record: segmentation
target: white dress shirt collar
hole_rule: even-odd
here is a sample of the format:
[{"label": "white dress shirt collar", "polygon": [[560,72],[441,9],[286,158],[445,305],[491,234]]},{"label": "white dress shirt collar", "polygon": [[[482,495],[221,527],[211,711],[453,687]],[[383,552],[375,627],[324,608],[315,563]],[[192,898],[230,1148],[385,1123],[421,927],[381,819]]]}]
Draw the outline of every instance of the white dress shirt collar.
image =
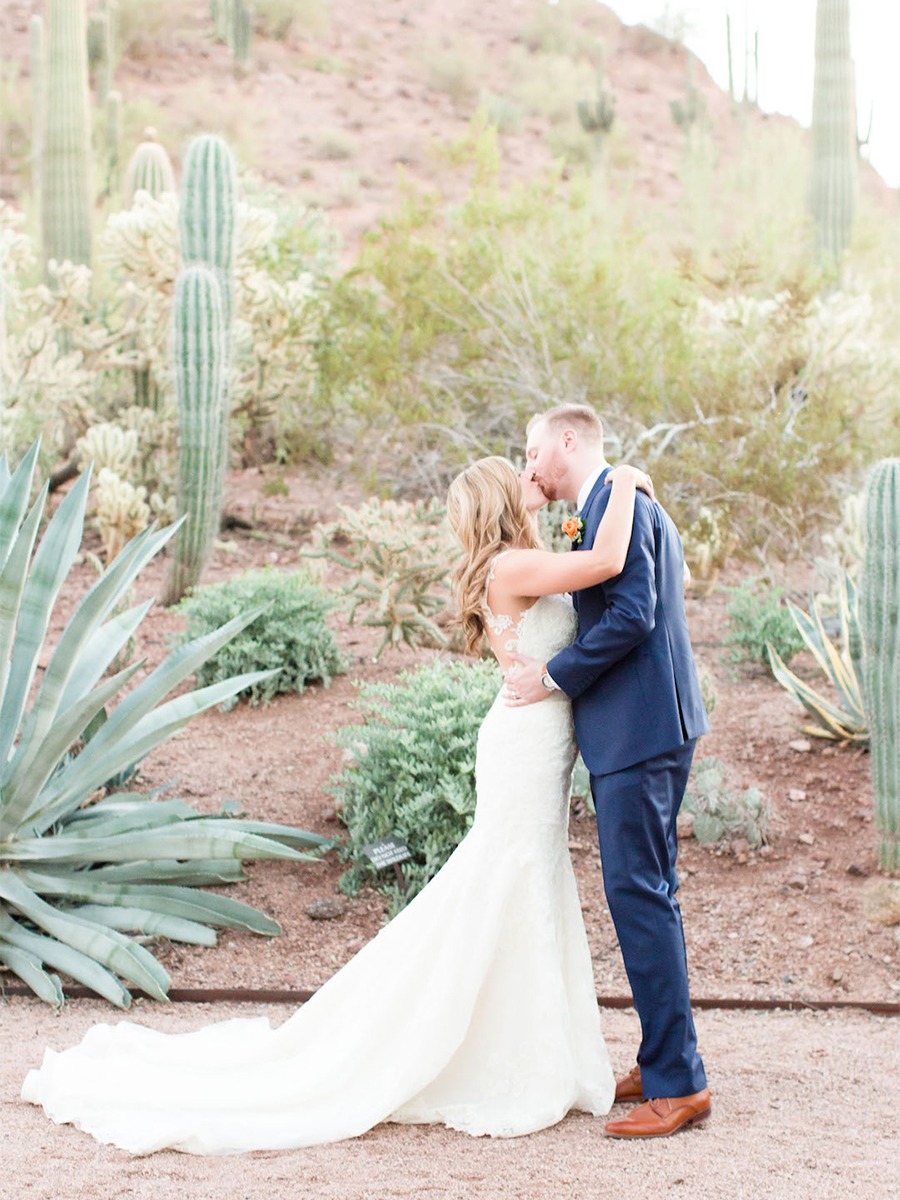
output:
[{"label": "white dress shirt collar", "polygon": [[596,483],[603,471],[607,469],[610,464],[603,460],[584,482],[578,494],[577,503],[579,511],[583,509]]}]

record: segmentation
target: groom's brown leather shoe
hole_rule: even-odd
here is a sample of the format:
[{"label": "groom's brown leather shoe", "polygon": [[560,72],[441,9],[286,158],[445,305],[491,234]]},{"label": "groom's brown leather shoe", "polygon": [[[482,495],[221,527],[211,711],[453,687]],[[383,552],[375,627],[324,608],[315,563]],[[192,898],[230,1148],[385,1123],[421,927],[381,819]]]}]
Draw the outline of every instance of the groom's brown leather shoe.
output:
[{"label": "groom's brown leather shoe", "polygon": [[669,1136],[684,1128],[700,1123],[711,1115],[711,1100],[709,1090],[705,1088],[698,1093],[684,1097],[651,1099],[640,1105],[623,1117],[609,1122],[604,1127],[609,1136],[620,1138],[644,1138]]},{"label": "groom's brown leather shoe", "polygon": [[615,1098],[616,1102],[642,1098],[643,1094],[641,1082],[640,1065],[635,1065],[629,1073],[616,1081]]}]

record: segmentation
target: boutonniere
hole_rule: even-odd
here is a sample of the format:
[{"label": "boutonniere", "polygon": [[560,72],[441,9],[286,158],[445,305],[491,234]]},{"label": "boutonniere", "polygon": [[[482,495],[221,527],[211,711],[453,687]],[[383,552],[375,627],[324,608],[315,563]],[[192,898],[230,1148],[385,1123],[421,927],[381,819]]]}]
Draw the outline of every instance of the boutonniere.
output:
[{"label": "boutonniere", "polygon": [[561,527],[563,534],[569,538],[573,546],[579,545],[583,542],[584,522],[581,517],[576,515],[568,518],[563,522]]}]

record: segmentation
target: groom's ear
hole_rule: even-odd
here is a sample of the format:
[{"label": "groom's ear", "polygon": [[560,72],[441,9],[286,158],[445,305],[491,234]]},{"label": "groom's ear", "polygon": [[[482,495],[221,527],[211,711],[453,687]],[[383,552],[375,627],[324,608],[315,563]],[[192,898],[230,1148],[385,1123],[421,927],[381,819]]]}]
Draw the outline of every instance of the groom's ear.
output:
[{"label": "groom's ear", "polygon": [[567,428],[562,431],[562,443],[565,450],[570,452],[577,449],[578,441],[576,430]]}]

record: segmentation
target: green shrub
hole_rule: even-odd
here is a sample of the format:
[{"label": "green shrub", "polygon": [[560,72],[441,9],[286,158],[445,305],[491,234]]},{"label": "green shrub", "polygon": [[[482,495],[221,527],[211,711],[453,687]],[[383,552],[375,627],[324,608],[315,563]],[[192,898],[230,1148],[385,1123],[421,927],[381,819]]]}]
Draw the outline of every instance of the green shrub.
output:
[{"label": "green shrub", "polygon": [[725,635],[724,644],[733,647],[729,656],[732,662],[749,662],[769,665],[768,645],[772,646],[783,662],[787,662],[805,646],[789,609],[782,603],[783,590],[777,588],[761,593],[757,590],[757,580],[749,579],[737,587],[729,589],[732,597],[727,607],[730,631]]},{"label": "green shrub", "polygon": [[[269,702],[278,692],[303,691],[309,682],[329,684],[333,676],[345,670],[344,660],[325,618],[333,605],[324,589],[310,582],[304,573],[282,573],[272,568],[252,571],[237,579],[197,589],[177,607],[187,618],[186,638],[198,637],[237,615],[261,604],[269,607],[198,670],[198,683],[206,685],[248,670],[277,670],[276,674],[237,694],[247,697],[251,705]],[[238,697],[232,697],[223,708],[232,707]]]},{"label": "green shrub", "polygon": [[[352,759],[331,786],[342,807],[342,818],[350,834],[344,853],[351,865],[341,880],[341,888],[352,895],[365,883],[373,883],[391,899],[394,912],[403,907],[439,870],[471,826],[475,805],[474,769],[477,731],[499,689],[500,677],[495,664],[439,660],[403,674],[395,684],[363,684],[357,706],[367,714],[365,724],[343,728],[336,737],[352,754]],[[405,894],[394,876],[376,873],[361,847],[387,836],[396,836],[409,846],[413,857],[402,866],[406,887]]]},{"label": "green shrub", "polygon": [[740,837],[744,837],[751,847],[758,847],[766,841],[766,829],[768,817],[768,804],[762,793],[754,786],[741,793],[733,791],[724,782],[725,770],[721,760],[711,757],[698,759],[694,762],[683,803],[683,810],[693,815],[693,834],[701,844],[712,845]]}]

